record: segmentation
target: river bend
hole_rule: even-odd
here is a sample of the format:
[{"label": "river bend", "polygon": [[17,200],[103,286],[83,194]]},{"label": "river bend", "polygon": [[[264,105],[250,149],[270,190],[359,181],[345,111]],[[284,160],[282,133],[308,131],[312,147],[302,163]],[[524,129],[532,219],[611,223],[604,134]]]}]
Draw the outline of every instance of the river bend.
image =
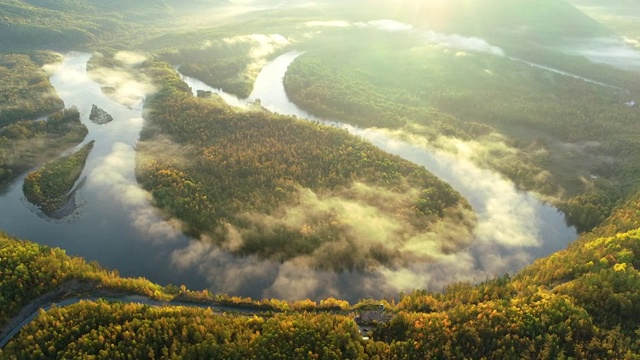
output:
[{"label": "river bend", "polygon": [[[382,149],[425,167],[465,196],[477,213],[478,221],[473,245],[433,263],[416,263],[403,268],[383,268],[365,273],[320,271],[301,267],[293,260],[282,263],[250,257],[236,257],[219,249],[182,235],[151,206],[151,196],[139,187],[135,178],[135,147],[142,127],[141,104],[129,107],[114,102],[102,93],[100,86],[86,75],[86,64],[91,55],[82,53],[67,53],[62,63],[53,73],[50,80],[67,107],[74,105],[80,110],[82,122],[90,129],[85,142],[95,140],[95,145],[81,177],[85,181],[76,191],[76,211],[62,220],[50,220],[26,201],[22,193],[24,175],[15,180],[0,196],[0,228],[10,235],[65,249],[68,254],[82,256],[89,261],[95,260],[109,268],[118,269],[123,276],[142,276],[161,284],[183,284],[192,289],[208,288],[213,292],[258,298],[275,297],[290,299],[336,297],[352,301],[365,297],[378,298],[417,288],[439,290],[452,281],[478,281],[520,268],[537,258],[564,248],[577,236],[575,230],[565,224],[563,214],[529,194],[518,191],[512,182],[491,171],[477,167],[469,159],[430,149],[427,144],[405,141],[399,134],[383,129],[362,129],[338,122],[312,117],[287,99],[282,82],[287,67],[300,53],[290,51],[264,66],[248,101],[260,99],[262,105],[272,111],[320,121],[347,129],[350,133],[368,140]],[[114,121],[105,125],[94,125],[88,118],[92,103],[113,115]],[[215,90],[194,79],[184,77],[193,90]],[[242,106],[246,101],[222,94],[233,106]]]}]

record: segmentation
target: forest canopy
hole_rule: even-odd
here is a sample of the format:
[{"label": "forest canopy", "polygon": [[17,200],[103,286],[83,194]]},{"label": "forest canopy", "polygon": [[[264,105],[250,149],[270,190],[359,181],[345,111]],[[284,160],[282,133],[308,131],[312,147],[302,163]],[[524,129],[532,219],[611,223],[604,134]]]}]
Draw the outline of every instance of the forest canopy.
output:
[{"label": "forest canopy", "polygon": [[[206,238],[237,254],[257,254],[280,261],[303,255],[312,255],[321,259],[312,266],[337,270],[366,269],[381,264],[404,263],[407,259],[430,255],[410,251],[414,243],[433,237],[441,250],[465,247],[470,239],[470,229],[474,221],[460,195],[422,168],[384,152],[342,130],[264,111],[235,110],[217,99],[196,99],[180,80],[163,65],[157,63],[152,70],[161,90],[144,104],[149,111],[138,154],[138,177],[143,187],[151,192],[157,205],[184,222],[185,232]],[[442,231],[454,223],[461,224],[459,231]],[[378,223],[376,230],[366,229],[370,220]]]},{"label": "forest canopy", "polygon": [[[361,358],[365,359],[422,358],[459,358],[471,353],[490,358],[518,357],[522,355],[545,359],[572,357],[587,359],[614,358],[637,359],[640,349],[636,290],[640,276],[635,268],[640,251],[638,230],[612,237],[599,237],[597,230],[567,250],[532,265],[515,277],[505,276],[476,285],[465,283],[452,284],[439,293],[420,290],[400,295],[398,301],[365,299],[351,306],[330,298],[317,303],[309,300],[290,302],[268,299],[261,302],[277,312],[262,312],[260,306],[249,307],[248,313],[217,313],[215,309],[187,304],[161,307],[118,301],[82,301],[77,304],[43,311],[0,351],[1,356],[23,358],[48,358],[61,355],[75,357],[95,355],[99,358],[124,358],[125,353],[153,357],[204,357],[227,358],[243,357],[287,358]],[[73,278],[99,280],[103,285],[160,298],[190,294],[186,288],[162,288],[141,279],[127,279],[84,263],[80,258],[68,258],[61,250],[1,237],[0,262],[14,261],[15,271],[3,273],[0,284],[5,300],[16,301],[3,304],[2,321],[15,314],[20,304]],[[379,313],[376,320],[367,325],[354,316]],[[225,303],[238,310],[251,303],[228,299]],[[572,264],[586,264],[578,269],[572,269]]]}]

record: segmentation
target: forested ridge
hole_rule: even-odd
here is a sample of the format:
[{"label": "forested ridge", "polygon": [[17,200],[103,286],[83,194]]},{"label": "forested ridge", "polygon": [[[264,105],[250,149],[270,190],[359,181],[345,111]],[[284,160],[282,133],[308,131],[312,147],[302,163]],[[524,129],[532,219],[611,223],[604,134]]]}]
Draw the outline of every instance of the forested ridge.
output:
[{"label": "forested ridge", "polygon": [[9,319],[14,316],[27,304],[32,300],[72,280],[83,280],[93,284],[92,288],[104,287],[142,294],[160,299],[170,299],[171,292],[144,279],[119,278],[117,271],[108,271],[103,269],[96,263],[87,264],[81,257],[68,257],[63,250],[16,239],[4,234],[0,234],[0,286],[2,290],[0,300],[0,326],[4,326]]},{"label": "forested ridge", "polygon": [[21,120],[30,119],[45,115],[62,108],[63,104],[48,81],[46,73],[40,68],[43,64],[54,60],[50,53],[33,53],[32,56],[21,54],[0,54],[0,101],[0,126]]},{"label": "forested ridge", "polygon": [[2,0],[0,4],[0,13],[4,14],[0,20],[0,43],[5,51],[29,51],[36,49],[70,50],[94,45],[99,41],[106,43],[120,43],[123,39],[123,34],[127,33],[132,36],[145,32],[145,23],[148,27],[150,19],[169,18],[169,8],[164,0],[127,1],[118,1],[106,2],[90,0],[66,0],[52,1],[34,0],[30,1],[14,0]]},{"label": "forested ridge", "polygon": [[247,67],[251,64],[252,60],[249,55],[252,46],[250,42],[229,43],[221,40],[207,44],[209,47],[201,48],[181,49],[177,51],[166,52],[162,54],[162,59],[180,65],[179,71],[186,76],[192,76],[215,88],[219,88],[229,93],[234,94],[241,98],[245,98],[250,95],[256,74],[247,74]]},{"label": "forested ridge", "polygon": [[[83,302],[67,308],[55,309],[41,315],[38,322],[29,326],[36,334],[28,340],[17,339],[6,347],[5,355],[38,359],[97,356],[110,359],[139,358],[181,358],[236,359],[262,358],[267,359],[299,359],[318,358],[327,359],[360,358],[363,352],[356,325],[349,317],[326,314],[297,313],[264,317],[250,317],[214,314],[211,310],[194,309],[183,307],[152,308],[134,304],[110,304],[102,302]],[[79,319],[67,324],[63,318]],[[46,326],[52,331],[40,331],[40,326]],[[67,343],[64,349],[59,349],[62,342]]]}]

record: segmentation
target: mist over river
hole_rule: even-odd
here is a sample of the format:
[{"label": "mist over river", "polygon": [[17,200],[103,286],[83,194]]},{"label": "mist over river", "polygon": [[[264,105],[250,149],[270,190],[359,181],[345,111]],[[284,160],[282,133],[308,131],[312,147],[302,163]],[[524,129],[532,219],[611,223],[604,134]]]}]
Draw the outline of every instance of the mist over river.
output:
[{"label": "mist over river", "polygon": [[[14,236],[65,249],[69,255],[79,255],[120,271],[123,276],[142,276],[161,284],[184,284],[193,289],[209,288],[212,292],[259,298],[267,296],[287,299],[337,297],[353,301],[363,297],[395,296],[399,291],[420,288],[439,290],[449,282],[460,280],[478,281],[523,267],[535,259],[566,247],[576,236],[575,229],[566,225],[563,214],[529,194],[518,191],[512,183],[494,172],[479,168],[462,156],[436,151],[418,140],[406,140],[399,133],[384,129],[362,129],[332,121],[325,121],[330,125],[342,127],[354,135],[367,139],[382,149],[423,166],[448,183],[468,200],[477,214],[478,223],[473,244],[459,253],[447,254],[430,263],[415,263],[403,268],[382,268],[366,273],[347,272],[336,273],[311,269],[295,258],[283,263],[261,259],[254,256],[236,257],[213,245],[185,237],[151,205],[151,196],[139,187],[135,179],[135,147],[143,123],[141,103],[128,108],[107,98],[96,83],[87,76],[86,64],[91,55],[80,53],[69,53],[51,75],[51,81],[67,107],[77,106],[90,132],[84,142],[95,140],[95,145],[81,177],[86,179],[76,194],[77,209],[69,216],[60,220],[49,219],[26,201],[22,192],[23,174],[0,195],[0,228]],[[288,100],[282,82],[287,67],[301,53],[289,52],[267,64],[258,76],[253,92],[248,100],[260,99],[262,106],[272,111],[320,121],[300,109]],[[88,118],[92,103],[113,115],[114,121],[105,125],[94,125]],[[193,90],[215,90],[196,80],[184,77]],[[234,106],[243,105],[244,101],[225,96]]]}]

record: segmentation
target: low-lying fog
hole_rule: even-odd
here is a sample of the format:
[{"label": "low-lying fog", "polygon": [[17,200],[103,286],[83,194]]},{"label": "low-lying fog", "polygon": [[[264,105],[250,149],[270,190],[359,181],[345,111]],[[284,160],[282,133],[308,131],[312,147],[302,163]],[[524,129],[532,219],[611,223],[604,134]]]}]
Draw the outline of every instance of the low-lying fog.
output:
[{"label": "low-lying fog", "polygon": [[606,64],[619,69],[640,72],[640,43],[639,41],[623,37],[621,38],[597,38],[574,40],[560,50],[570,54],[582,56],[595,63],[599,63]]}]

